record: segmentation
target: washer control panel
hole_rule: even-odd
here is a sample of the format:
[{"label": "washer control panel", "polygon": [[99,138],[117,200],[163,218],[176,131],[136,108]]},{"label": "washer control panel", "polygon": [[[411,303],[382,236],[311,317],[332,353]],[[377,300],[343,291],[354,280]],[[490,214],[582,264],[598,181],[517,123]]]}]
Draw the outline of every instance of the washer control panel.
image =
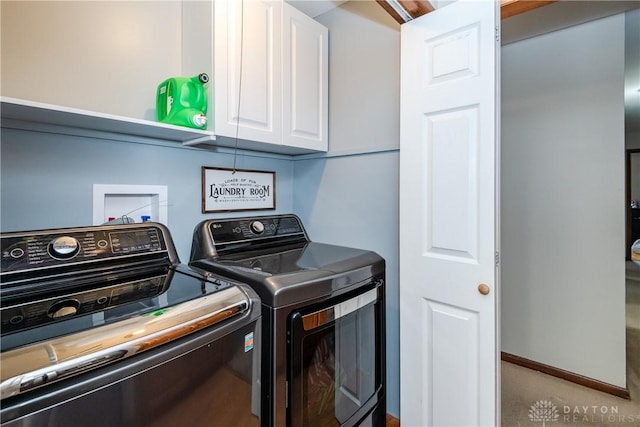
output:
[{"label": "washer control panel", "polygon": [[41,233],[33,232],[29,234],[9,233],[1,235],[1,270],[3,275],[37,268],[67,266],[72,264],[106,260],[112,258],[166,251],[167,247],[162,231],[158,227],[148,226],[142,227],[132,227],[124,229],[107,227],[82,229],[68,229]]},{"label": "washer control panel", "polygon": [[273,239],[284,238],[289,238],[293,236],[305,236],[305,232],[298,218],[293,215],[285,215],[281,216],[266,216],[250,218],[238,218],[218,220],[211,220],[209,224],[209,232],[216,245],[249,240],[254,240],[269,238]]}]

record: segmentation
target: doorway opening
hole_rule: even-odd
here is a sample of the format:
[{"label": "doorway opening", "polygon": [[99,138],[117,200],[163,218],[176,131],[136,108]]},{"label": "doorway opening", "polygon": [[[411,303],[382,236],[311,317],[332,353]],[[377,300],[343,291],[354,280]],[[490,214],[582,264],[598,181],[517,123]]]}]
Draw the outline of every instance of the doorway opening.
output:
[{"label": "doorway opening", "polygon": [[[620,87],[597,87],[598,79],[593,75],[589,85],[580,85],[579,78],[586,79],[599,65],[594,60],[607,52],[595,47],[578,62],[577,42],[572,37],[588,27],[594,30],[594,45],[603,30],[592,25],[610,25],[613,30],[623,28],[624,21],[617,14],[570,27],[563,38],[567,47],[562,49],[558,39],[543,45],[542,38],[522,39],[519,48],[503,49],[503,72],[508,58],[512,67],[502,74],[502,155],[504,167],[502,171],[502,238],[513,239],[510,248],[503,243],[502,290],[503,350],[604,381],[631,395],[631,401],[597,392],[554,378],[543,379],[544,375],[530,371],[538,384],[535,388],[521,378],[513,380],[524,368],[503,365],[503,376],[514,389],[502,389],[503,425],[512,425],[510,415],[528,419],[528,411],[538,399],[558,396],[562,387],[583,391],[564,393],[576,404],[619,404],[620,413],[638,413],[622,405],[638,405],[638,367],[632,366],[640,353],[638,329],[629,328],[629,314],[633,314],[635,292],[629,286],[629,268],[625,269],[621,245],[625,244],[625,254],[629,253],[631,236],[625,236],[625,214],[632,199],[623,189],[625,154]],[[600,70],[618,75],[623,56],[622,34],[620,30],[608,46],[616,46],[616,53],[608,64],[616,69]],[[556,66],[559,56],[565,64],[576,58],[576,68]],[[563,70],[565,78],[555,79],[544,71]],[[610,114],[600,114],[599,105],[606,97]],[[537,57],[521,51],[528,47],[536,48]],[[520,96],[503,101],[512,88]],[[531,73],[536,64],[545,63],[545,70]],[[524,397],[517,401],[510,400],[515,391]],[[513,261],[523,268],[517,269],[507,264]],[[601,366],[594,368],[593,360],[601,360]],[[540,232],[523,233],[528,227]],[[582,96],[591,97],[592,101],[580,100]],[[640,286],[639,265],[636,282]],[[623,368],[625,358],[627,363],[626,376]],[[588,103],[593,109],[584,108]]]}]

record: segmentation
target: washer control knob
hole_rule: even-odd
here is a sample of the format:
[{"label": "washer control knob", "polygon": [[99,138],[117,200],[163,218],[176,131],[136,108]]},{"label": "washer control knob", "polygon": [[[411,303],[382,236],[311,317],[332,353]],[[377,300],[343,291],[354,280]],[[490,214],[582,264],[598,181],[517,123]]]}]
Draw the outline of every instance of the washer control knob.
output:
[{"label": "washer control knob", "polygon": [[73,237],[69,236],[63,236],[53,239],[49,245],[49,252],[54,258],[59,259],[68,259],[72,258],[79,252],[80,246],[78,240]]},{"label": "washer control knob", "polygon": [[58,301],[50,307],[47,313],[50,318],[56,319],[76,314],[80,305],[79,301],[74,299],[68,299],[66,300]]},{"label": "washer control knob", "polygon": [[252,232],[256,234],[262,234],[265,228],[263,223],[259,221],[254,221],[250,224],[250,228]]}]

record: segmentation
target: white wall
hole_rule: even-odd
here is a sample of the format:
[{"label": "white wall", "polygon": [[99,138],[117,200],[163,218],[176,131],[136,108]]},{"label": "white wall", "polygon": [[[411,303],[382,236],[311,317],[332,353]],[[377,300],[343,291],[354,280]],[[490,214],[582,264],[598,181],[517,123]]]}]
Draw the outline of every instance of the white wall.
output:
[{"label": "white wall", "polygon": [[624,71],[624,15],[620,14],[504,46],[502,52],[502,182],[501,186],[502,208],[502,350],[507,352],[625,388],[625,329],[624,132],[623,77]]},{"label": "white wall", "polygon": [[329,158],[294,160],[294,187],[293,208],[305,224],[312,240],[377,251],[386,261],[387,393],[387,413],[399,417],[399,311],[398,232],[399,90],[399,62],[400,40],[399,25],[374,1],[350,1],[316,19],[329,28],[329,104]]}]

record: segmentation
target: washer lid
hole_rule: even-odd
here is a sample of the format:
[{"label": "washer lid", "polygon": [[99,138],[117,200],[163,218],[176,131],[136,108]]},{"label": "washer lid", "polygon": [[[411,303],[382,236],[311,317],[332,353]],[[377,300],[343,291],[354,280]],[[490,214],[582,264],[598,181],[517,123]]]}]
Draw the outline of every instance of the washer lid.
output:
[{"label": "washer lid", "polygon": [[250,301],[245,293],[235,285],[219,291],[151,312],[144,313],[118,322],[104,325],[80,332],[36,343],[0,353],[1,362],[0,377],[0,399],[4,399],[123,359],[146,351],[222,322],[250,309]]},{"label": "washer lid", "polygon": [[[47,299],[38,299],[0,307],[2,323],[2,338],[0,342],[0,349],[2,353],[15,348],[65,335],[72,334],[119,322],[142,314],[160,310],[192,300],[213,294],[238,284],[211,275],[205,276],[194,271],[185,265],[180,264],[149,275],[141,275],[136,278],[119,281],[110,281],[103,277],[101,283],[96,277],[96,282],[85,290],[67,294],[53,294]],[[56,304],[76,300],[79,306],[77,312],[58,318],[52,318],[47,315]]]},{"label": "washer lid", "polygon": [[250,285],[260,297],[264,303],[272,307],[278,307],[303,301],[327,296],[384,272],[384,260],[374,252],[358,249],[312,242],[302,244],[229,254],[192,261],[192,266],[241,281]]}]

